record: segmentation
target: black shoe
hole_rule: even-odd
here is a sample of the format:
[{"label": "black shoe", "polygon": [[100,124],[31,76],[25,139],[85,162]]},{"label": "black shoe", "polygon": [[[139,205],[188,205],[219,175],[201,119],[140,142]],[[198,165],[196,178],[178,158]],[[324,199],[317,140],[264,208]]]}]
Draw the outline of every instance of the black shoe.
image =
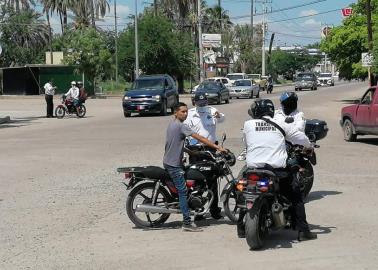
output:
[{"label": "black shoe", "polygon": [[214,219],[218,220],[224,217],[221,214],[221,208],[217,207],[216,209],[212,210],[210,210],[211,217]]},{"label": "black shoe", "polygon": [[202,215],[197,215],[194,217],[194,221],[201,221],[205,219],[206,218]]},{"label": "black shoe", "polygon": [[192,223],[188,224],[185,224],[185,222],[182,226],[182,230],[188,232],[201,232],[203,231],[202,228],[197,227],[196,225]]},{"label": "black shoe", "polygon": [[317,239],[317,235],[316,234],[311,232],[312,231],[303,231],[305,232],[299,231],[298,234],[298,241],[303,241]]}]

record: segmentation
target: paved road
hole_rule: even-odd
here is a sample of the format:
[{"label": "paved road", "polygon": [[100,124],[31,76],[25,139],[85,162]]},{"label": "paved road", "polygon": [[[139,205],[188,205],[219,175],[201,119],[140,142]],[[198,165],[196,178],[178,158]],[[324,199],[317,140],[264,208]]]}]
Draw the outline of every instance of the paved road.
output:
[{"label": "paved road", "polygon": [[[274,232],[267,241],[266,248],[257,252],[249,251],[245,240],[236,238],[236,228],[226,220],[201,222],[206,227],[203,233],[183,233],[180,228],[180,216],[170,218],[168,227],[157,230],[136,230],[126,216],[124,206],[126,193],[121,183],[122,178],[114,172],[117,166],[149,164],[160,165],[163,153],[165,129],[170,117],[153,116],[124,118],[122,112],[119,99],[87,100],[88,117],[84,119],[66,118],[62,120],[41,118],[44,113],[44,101],[42,97],[34,99],[0,99],[0,114],[10,114],[15,121],[0,126],[0,269],[245,269],[249,268],[262,269],[376,269],[378,261],[377,208],[378,204],[377,163],[378,139],[373,137],[362,138],[356,143],[344,142],[338,122],[343,100],[353,99],[361,96],[367,85],[351,83],[333,87],[299,93],[301,107],[308,118],[319,118],[327,121],[331,130],[318,149],[319,164],[315,167],[316,181],[306,205],[309,222],[319,234],[318,240],[298,243],[294,232],[286,231]],[[250,100],[232,100],[230,104],[216,106],[227,115],[226,122],[218,127],[219,133],[226,130],[228,138],[225,145],[237,154],[241,148],[240,129],[247,116],[247,110]],[[278,89],[271,96],[277,106]],[[243,164],[238,162],[234,169],[235,174]],[[182,100],[189,103],[188,96]]]}]

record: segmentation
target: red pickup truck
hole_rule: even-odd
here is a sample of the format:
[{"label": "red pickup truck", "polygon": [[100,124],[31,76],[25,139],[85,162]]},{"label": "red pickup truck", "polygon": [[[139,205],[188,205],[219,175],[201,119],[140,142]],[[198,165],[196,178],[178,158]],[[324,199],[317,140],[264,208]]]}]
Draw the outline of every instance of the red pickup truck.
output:
[{"label": "red pickup truck", "polygon": [[347,106],[342,108],[341,113],[341,118],[340,123],[343,129],[344,135],[344,139],[347,141],[355,141],[358,135],[378,135],[378,86],[375,86],[368,89],[360,100],[356,100],[354,105]]}]

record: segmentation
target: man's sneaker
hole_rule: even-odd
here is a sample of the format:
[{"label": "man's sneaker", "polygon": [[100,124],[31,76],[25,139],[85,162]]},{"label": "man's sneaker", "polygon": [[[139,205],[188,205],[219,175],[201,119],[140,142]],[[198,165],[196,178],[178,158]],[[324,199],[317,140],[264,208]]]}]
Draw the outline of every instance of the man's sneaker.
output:
[{"label": "man's sneaker", "polygon": [[316,234],[311,232],[312,231],[303,231],[305,232],[299,231],[298,234],[298,241],[303,241],[317,239],[317,235]]},{"label": "man's sneaker", "polygon": [[192,232],[201,232],[203,231],[202,228],[197,227],[195,224],[191,223],[189,224],[183,224],[182,227],[183,231]]}]

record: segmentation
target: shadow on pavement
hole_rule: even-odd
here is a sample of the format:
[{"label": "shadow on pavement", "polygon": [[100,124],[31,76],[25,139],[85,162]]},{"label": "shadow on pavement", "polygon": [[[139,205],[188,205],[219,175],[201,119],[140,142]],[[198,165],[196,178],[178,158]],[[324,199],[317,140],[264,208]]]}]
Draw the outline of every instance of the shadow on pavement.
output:
[{"label": "shadow on pavement", "polygon": [[0,129],[5,128],[12,128],[25,126],[30,125],[32,121],[34,121],[47,117],[41,116],[37,116],[39,117],[32,117],[14,118],[9,121],[9,122],[0,125]]},{"label": "shadow on pavement", "polygon": [[322,199],[327,196],[333,195],[337,195],[342,194],[342,192],[336,191],[312,191],[305,200],[305,202],[309,202]]},{"label": "shadow on pavement", "polygon": [[357,138],[356,143],[362,143],[372,145],[378,146],[378,138]]},{"label": "shadow on pavement", "polygon": [[[264,245],[261,249],[257,251],[263,251],[268,249],[291,248],[292,248],[293,243],[301,243],[297,240],[298,234],[298,232],[293,230],[279,230],[271,233],[267,238]],[[331,229],[335,229],[337,227],[329,226],[331,227],[309,224],[310,228],[312,232],[316,233],[318,235],[331,233]],[[310,240],[313,241],[317,241],[315,238],[314,240]],[[256,251],[257,250],[253,250],[255,253]],[[236,238],[236,234],[235,232],[235,236]]]},{"label": "shadow on pavement", "polygon": [[340,100],[336,100],[334,101],[339,102],[347,104],[355,104],[355,103],[357,99],[358,98],[354,99],[346,99]]}]

